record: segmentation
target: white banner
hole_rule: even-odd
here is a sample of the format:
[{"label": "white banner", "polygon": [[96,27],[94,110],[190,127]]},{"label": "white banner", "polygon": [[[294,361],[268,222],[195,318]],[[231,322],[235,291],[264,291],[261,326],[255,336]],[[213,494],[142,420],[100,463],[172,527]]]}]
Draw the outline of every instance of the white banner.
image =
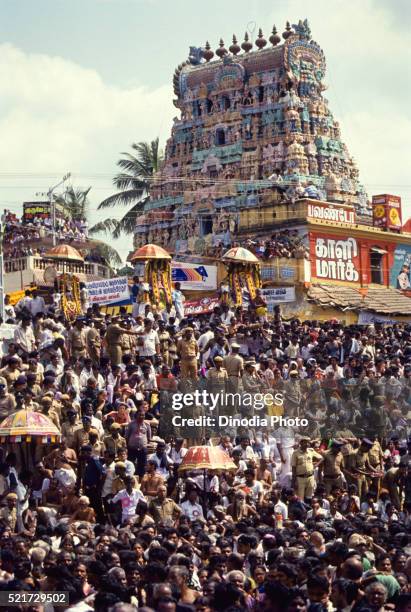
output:
[{"label": "white banner", "polygon": [[215,291],[217,288],[217,266],[210,266],[201,264],[173,261],[172,264],[172,279],[173,283],[180,282],[182,290],[201,291]]},{"label": "white banner", "polygon": [[89,294],[89,300],[90,304],[95,304],[106,305],[123,301],[128,301],[130,297],[128,285],[128,277],[120,277],[115,278],[85,283]]},{"label": "white banner", "polygon": [[283,303],[289,303],[295,301],[295,287],[274,287],[270,288],[266,288],[262,289],[262,294],[264,298],[267,302],[267,307],[269,311],[272,311],[275,305]]},{"label": "white banner", "polygon": [[363,325],[377,323],[392,324],[398,322],[391,318],[387,316],[367,311],[360,311],[358,318],[358,324]]}]

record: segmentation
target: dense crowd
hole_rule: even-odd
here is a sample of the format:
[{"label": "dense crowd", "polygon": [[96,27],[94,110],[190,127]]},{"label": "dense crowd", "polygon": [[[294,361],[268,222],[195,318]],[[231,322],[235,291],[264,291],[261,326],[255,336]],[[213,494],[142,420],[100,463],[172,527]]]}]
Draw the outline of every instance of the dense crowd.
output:
[{"label": "dense crowd", "polygon": [[245,248],[253,253],[261,260],[266,261],[278,257],[290,259],[309,259],[309,249],[306,243],[306,236],[301,236],[298,230],[282,230],[268,237],[248,239],[241,241],[234,241],[228,245],[218,244],[210,248],[206,251],[206,255],[219,260],[226,252],[228,248],[232,248],[240,246]]},{"label": "dense crowd", "polygon": [[[52,220],[50,216],[36,216],[31,219],[19,218],[13,213],[5,209],[1,217],[3,236],[3,249],[5,254],[8,259],[12,259],[32,255],[42,256],[46,250],[35,244],[51,237],[53,233],[52,224]],[[56,216],[55,231],[56,240],[57,244],[62,243],[70,243],[74,242],[79,243],[87,241],[88,233],[88,222],[84,219],[70,219],[57,214]]]},{"label": "dense crowd", "polygon": [[307,246],[304,242],[304,237],[300,236],[298,230],[283,230],[276,233],[269,238],[256,241],[249,239],[244,246],[258,257],[265,260],[268,260],[275,257],[292,258],[302,259],[303,258],[309,258],[309,250]]},{"label": "dense crowd", "polygon": [[[22,408],[46,414],[61,434],[61,442],[2,444],[0,470],[0,590],[8,591],[68,592],[70,611],[237,611],[241,610],[303,612],[411,610],[411,473],[410,468],[411,326],[403,324],[346,327],[337,321],[283,321],[279,308],[268,321],[260,292],[246,311],[221,304],[210,313],[187,318],[184,314],[184,297],[177,285],[173,293],[173,305],[159,312],[148,304],[111,318],[84,302],[84,315],[69,325],[56,306],[48,306],[36,292],[25,296],[16,307],[6,304],[6,324],[15,325],[14,339],[0,361],[0,419]],[[217,401],[214,414],[237,417],[238,425],[208,427],[174,424],[174,415],[200,417],[210,415],[210,408],[200,403],[175,411],[175,400],[197,389],[221,397],[232,393],[232,402]],[[184,459],[191,445],[217,446],[232,458],[231,470],[184,470]],[[253,426],[250,419],[256,415],[280,418],[278,426]],[[260,401],[270,392],[281,402]],[[139,296],[139,282],[135,279],[133,293]],[[294,425],[302,416],[308,424]],[[256,401],[243,404],[246,395]]]}]

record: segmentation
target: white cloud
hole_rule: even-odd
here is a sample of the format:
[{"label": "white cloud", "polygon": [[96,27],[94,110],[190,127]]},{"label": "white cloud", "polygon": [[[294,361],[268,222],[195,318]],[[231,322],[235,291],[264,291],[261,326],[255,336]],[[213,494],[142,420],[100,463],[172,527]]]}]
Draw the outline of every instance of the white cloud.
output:
[{"label": "white cloud", "polygon": [[[0,173],[36,173],[52,175],[72,171],[75,184],[93,185],[91,196],[93,209],[105,197],[111,193],[111,178],[115,171],[120,152],[127,151],[132,142],[152,139],[158,136],[165,142],[175,110],[172,105],[172,88],[168,84],[151,91],[144,87],[133,86],[123,89],[105,84],[97,72],[82,67],[60,57],[26,53],[9,44],[2,44],[0,48]],[[31,198],[36,190],[46,190],[53,177],[23,179],[17,175],[11,179],[4,176],[0,182],[2,200],[7,203]],[[95,219],[113,215],[113,210],[92,214]],[[131,238],[119,246],[125,255],[131,246]],[[107,173],[108,177],[92,177],[96,173]]]},{"label": "white cloud", "polygon": [[83,172],[108,171],[113,167],[119,151],[126,149],[131,142],[165,135],[173,113],[171,103],[172,89],[166,85],[150,92],[144,86],[122,89],[107,85],[95,71],[86,69],[62,58],[27,54],[8,44],[0,45],[0,129],[2,144],[0,148],[0,168],[4,171],[29,170],[33,172],[59,171],[69,168]]}]

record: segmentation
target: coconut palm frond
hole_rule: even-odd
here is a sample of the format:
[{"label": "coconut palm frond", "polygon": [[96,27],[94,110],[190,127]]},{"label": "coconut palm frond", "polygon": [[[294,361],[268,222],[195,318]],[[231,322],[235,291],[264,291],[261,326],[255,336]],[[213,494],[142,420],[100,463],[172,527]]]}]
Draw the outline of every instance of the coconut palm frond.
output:
[{"label": "coconut palm frond", "polygon": [[122,264],[122,260],[117,250],[112,247],[106,243],[100,241],[93,250],[106,260],[112,267],[117,267]]},{"label": "coconut palm frond", "polygon": [[88,197],[91,187],[84,189],[76,189],[72,186],[70,186],[62,193],[54,196],[55,203],[60,206],[69,214],[72,219],[86,218],[87,214],[89,202]]},{"label": "coconut palm frond", "polygon": [[135,203],[141,199],[144,195],[142,191],[138,190],[131,189],[125,191],[119,192],[110,196],[100,203],[98,207],[99,211],[101,209],[122,205],[120,206],[129,206]]},{"label": "coconut palm frond", "polygon": [[97,223],[89,229],[89,234],[93,234],[92,235],[100,233],[112,234],[116,229],[119,222],[117,219],[107,219]]},{"label": "coconut palm frond", "polygon": [[121,153],[122,156],[116,165],[122,170],[114,177],[113,182],[118,191],[101,202],[97,209],[102,209],[117,206],[127,206],[131,208],[123,217],[113,231],[113,237],[117,237],[123,233],[132,233],[134,228],[137,217],[143,213],[144,205],[148,200],[151,181],[154,174],[159,171],[163,160],[163,153],[159,147],[159,139],[157,138],[150,142],[138,142],[131,145],[132,153],[128,152]]}]

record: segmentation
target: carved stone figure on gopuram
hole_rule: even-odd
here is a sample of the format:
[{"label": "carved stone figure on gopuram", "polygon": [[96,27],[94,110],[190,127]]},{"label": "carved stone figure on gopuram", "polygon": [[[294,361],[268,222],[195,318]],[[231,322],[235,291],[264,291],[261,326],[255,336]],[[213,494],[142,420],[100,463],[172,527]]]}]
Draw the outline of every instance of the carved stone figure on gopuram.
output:
[{"label": "carved stone figure on gopuram", "polygon": [[293,25],[288,22],[281,38],[274,27],[268,37],[260,29],[254,43],[247,33],[242,37],[233,36],[229,46],[221,38],[214,51],[208,41],[204,46],[190,46],[188,58],[175,69],[173,80],[175,98],[174,104],[178,111],[165,147],[165,160],[154,178],[150,196],[145,205],[144,214],[138,218],[135,236],[135,248],[153,240],[174,254],[217,255],[218,249],[235,245],[238,234],[240,214],[269,205],[283,207],[305,197],[353,205],[358,219],[370,217],[371,210],[354,161],[341,139],[340,125],[334,117],[324,96],[326,65],[325,55],[313,38],[306,18]]}]

